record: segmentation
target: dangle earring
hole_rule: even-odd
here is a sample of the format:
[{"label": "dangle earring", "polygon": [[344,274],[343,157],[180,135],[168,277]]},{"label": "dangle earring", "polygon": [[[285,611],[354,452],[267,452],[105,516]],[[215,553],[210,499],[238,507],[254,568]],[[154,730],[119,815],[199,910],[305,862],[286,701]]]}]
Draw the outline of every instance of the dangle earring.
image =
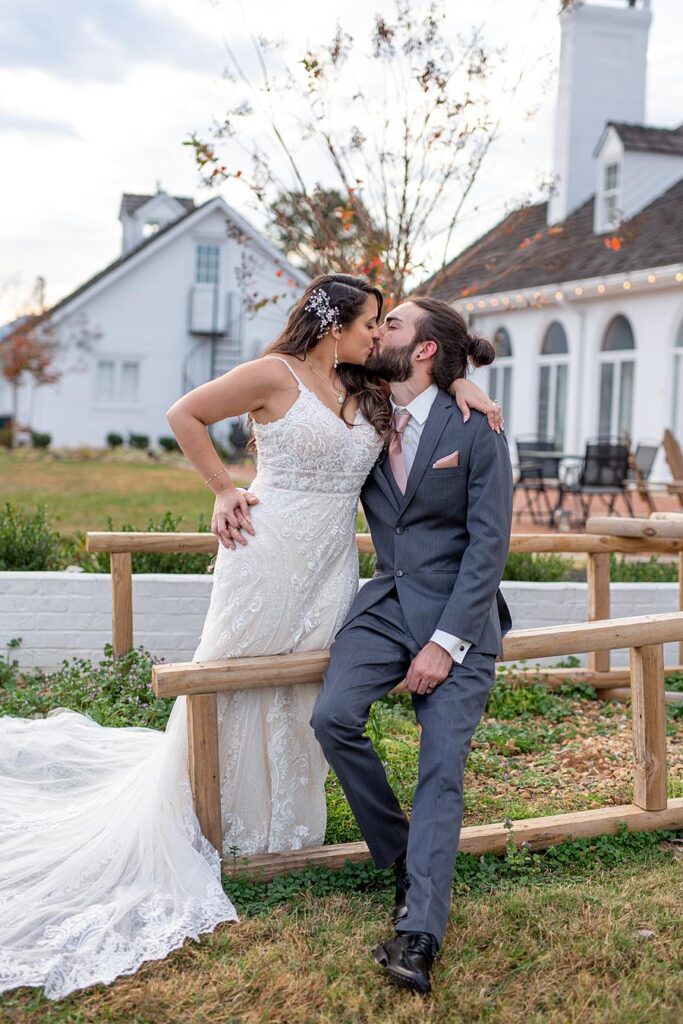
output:
[{"label": "dangle earring", "polygon": [[338,357],[338,339],[335,334],[335,344],[334,357],[334,361],[333,365],[335,370],[336,370],[339,364]]}]

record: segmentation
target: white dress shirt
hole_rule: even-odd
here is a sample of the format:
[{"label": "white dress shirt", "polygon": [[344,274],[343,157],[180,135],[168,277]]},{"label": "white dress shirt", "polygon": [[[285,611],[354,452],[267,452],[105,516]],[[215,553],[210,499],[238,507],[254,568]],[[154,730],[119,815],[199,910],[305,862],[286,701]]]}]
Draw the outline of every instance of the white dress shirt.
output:
[{"label": "white dress shirt", "polygon": [[[407,424],[403,433],[403,455],[407,475],[409,475],[413,464],[424,425],[427,419],[433,403],[438,393],[438,387],[434,383],[417,396],[406,406],[398,406],[392,396],[391,403],[394,411],[407,411],[411,417]],[[455,662],[462,663],[471,643],[437,628],[430,640],[443,648]]]}]

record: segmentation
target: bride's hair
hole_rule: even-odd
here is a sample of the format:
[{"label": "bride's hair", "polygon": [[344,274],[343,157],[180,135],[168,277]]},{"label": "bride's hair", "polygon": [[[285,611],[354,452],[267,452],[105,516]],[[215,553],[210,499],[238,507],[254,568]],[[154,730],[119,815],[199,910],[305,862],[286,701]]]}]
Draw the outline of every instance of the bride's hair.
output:
[{"label": "bride's hair", "polygon": [[[321,341],[321,319],[316,311],[320,304],[314,301],[309,305],[312,296],[318,289],[326,293],[331,308],[337,312],[335,320],[342,328],[350,325],[361,313],[369,295],[376,297],[378,308],[378,321],[381,316],[383,301],[381,292],[364,278],[343,274],[318,275],[309,285],[292,310],[285,328],[276,340],[266,348],[262,355],[285,353],[303,361],[308,353]],[[356,399],[362,413],[382,437],[387,433],[390,425],[390,408],[387,391],[377,377],[369,373],[360,365],[339,363],[338,373],[347,396],[341,408],[342,417],[349,399]]]}]

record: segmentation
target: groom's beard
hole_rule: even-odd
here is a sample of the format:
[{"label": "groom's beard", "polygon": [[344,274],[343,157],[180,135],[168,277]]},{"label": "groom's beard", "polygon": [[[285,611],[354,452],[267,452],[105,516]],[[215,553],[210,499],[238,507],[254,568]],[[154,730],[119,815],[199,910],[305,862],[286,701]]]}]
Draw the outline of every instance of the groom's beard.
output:
[{"label": "groom's beard", "polygon": [[411,359],[414,351],[419,343],[417,339],[412,342],[400,347],[382,349],[369,357],[364,366],[365,370],[385,380],[392,382],[402,382],[407,380],[411,377],[413,370]]}]

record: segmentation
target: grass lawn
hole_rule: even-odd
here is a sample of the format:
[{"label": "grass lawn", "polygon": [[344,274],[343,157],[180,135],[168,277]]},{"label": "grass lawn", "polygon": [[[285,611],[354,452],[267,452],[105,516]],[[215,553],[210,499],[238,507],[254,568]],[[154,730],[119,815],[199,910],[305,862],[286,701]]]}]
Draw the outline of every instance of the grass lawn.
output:
[{"label": "grass lawn", "polygon": [[[683,833],[623,835],[566,843],[543,854],[511,849],[506,858],[459,856],[449,932],[435,974],[435,995],[427,1003],[390,987],[368,954],[390,932],[387,916],[391,901],[388,873],[360,864],[332,873],[322,869],[303,871],[262,884],[226,879],[226,887],[243,917],[197,943],[191,942],[162,962],[146,964],[136,975],[53,1004],[27,989],[0,998],[1,1024],[52,1024],[192,1022],[250,1022],[261,1024],[448,1022],[635,1024],[678,1024],[683,992]],[[476,733],[466,775],[465,824],[514,819],[631,800],[630,710],[623,705],[596,701],[588,687],[554,692],[542,686],[519,686],[501,674]],[[0,671],[0,713],[30,715],[60,705],[88,711],[101,723],[163,726],[171,702],[156,702],[149,691],[149,655],[137,651],[114,665],[106,657],[99,668],[78,661],[49,677]],[[409,807],[417,772],[418,735],[408,696],[394,694],[377,704],[368,729],[404,806]],[[334,775],[328,777],[328,843],[357,839],[358,830]],[[670,796],[683,796],[683,707],[667,707]],[[683,688],[683,680],[673,677],[670,685]]]},{"label": "grass lawn", "polygon": [[[141,453],[125,453],[82,460],[57,458],[49,454],[10,453],[0,447],[0,475],[2,500],[31,507],[41,503],[46,505],[50,521],[62,534],[107,529],[107,517],[111,516],[117,528],[125,522],[143,526],[149,517],[158,518],[169,510],[184,518],[182,529],[193,531],[201,514],[210,520],[214,496],[181,456],[165,457],[164,461],[154,463]],[[236,468],[235,479],[238,484],[246,483],[252,477],[248,466]]]}]

